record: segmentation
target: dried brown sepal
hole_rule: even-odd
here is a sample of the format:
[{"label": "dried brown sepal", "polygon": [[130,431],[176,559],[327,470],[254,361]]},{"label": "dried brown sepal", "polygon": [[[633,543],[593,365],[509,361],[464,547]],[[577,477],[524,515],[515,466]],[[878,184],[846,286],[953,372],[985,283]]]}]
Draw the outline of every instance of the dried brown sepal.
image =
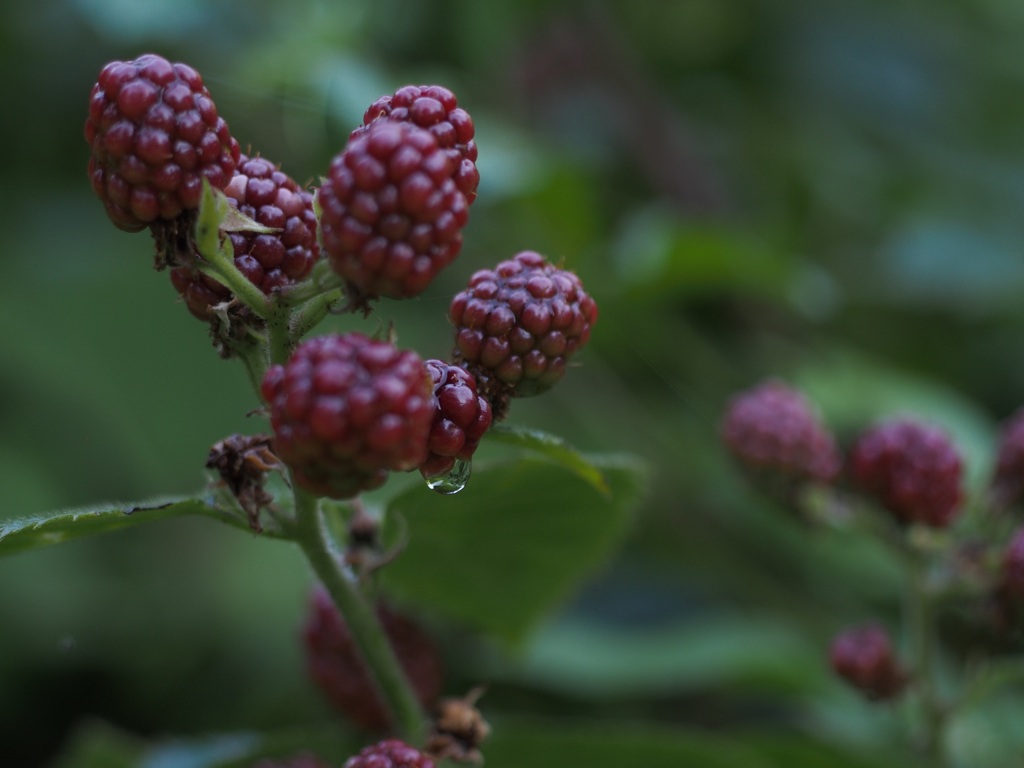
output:
[{"label": "dried brown sepal", "polygon": [[476,704],[485,691],[481,686],[472,690],[464,698],[446,698],[439,703],[436,717],[426,743],[425,752],[438,761],[445,759],[478,765],[483,764],[483,756],[479,748],[490,733],[490,726],[484,719]]},{"label": "dried brown sepal", "polygon": [[221,479],[231,491],[247,516],[250,528],[259,534],[263,530],[259,520],[260,511],[272,503],[275,498],[264,488],[269,472],[280,470],[283,466],[271,448],[272,437],[268,435],[239,435],[235,434],[212,446],[206,464],[207,468],[217,470]]},{"label": "dried brown sepal", "polygon": [[153,222],[150,226],[155,248],[154,257],[154,270],[161,271],[168,267],[176,267],[194,264],[197,254],[194,236],[197,215],[196,211],[186,211],[173,220],[161,220]]},{"label": "dried brown sepal", "polygon": [[221,359],[228,359],[232,357],[237,346],[245,344],[251,331],[263,327],[265,322],[253,313],[245,304],[233,297],[229,300],[209,307],[210,340]]}]

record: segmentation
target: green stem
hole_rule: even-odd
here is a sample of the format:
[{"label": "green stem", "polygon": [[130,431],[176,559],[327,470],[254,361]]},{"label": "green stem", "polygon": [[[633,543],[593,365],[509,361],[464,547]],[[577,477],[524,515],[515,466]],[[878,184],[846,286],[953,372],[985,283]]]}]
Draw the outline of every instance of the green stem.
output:
[{"label": "green stem", "polygon": [[296,343],[321,321],[328,313],[334,304],[343,298],[344,294],[341,288],[337,288],[327,293],[321,294],[310,300],[296,310],[291,318],[289,334],[291,340]]},{"label": "green stem", "polygon": [[224,250],[218,250],[212,257],[206,254],[201,254],[206,261],[197,261],[196,268],[201,272],[215,279],[229,289],[234,296],[259,317],[265,319],[269,313],[269,300],[265,294],[238,270],[230,256]]},{"label": "green stem", "polygon": [[340,277],[333,269],[328,259],[324,256],[316,263],[308,276],[301,282],[286,288],[280,293],[280,301],[289,306],[296,306],[323,294],[341,290],[342,286],[342,281]]},{"label": "green stem", "polygon": [[928,560],[911,551],[908,555],[908,590],[904,609],[909,645],[914,671],[914,682],[922,717],[923,749],[931,764],[937,768],[947,765],[943,744],[948,712],[939,695],[936,684],[935,644],[936,630],[934,623],[932,599],[928,583]]},{"label": "green stem", "polygon": [[294,344],[290,334],[290,310],[287,306],[275,301],[275,305],[267,321],[267,325],[269,340],[269,356],[271,364],[284,364],[288,359],[292,351]]},{"label": "green stem", "polygon": [[333,550],[317,500],[297,488],[295,495],[296,517],[294,532],[296,541],[302,549],[320,580],[328,591],[345,621],[357,647],[394,719],[400,735],[411,743],[421,743],[425,734],[426,719],[419,703],[394,653],[371,604],[363,595],[352,577],[343,570],[340,558]]}]

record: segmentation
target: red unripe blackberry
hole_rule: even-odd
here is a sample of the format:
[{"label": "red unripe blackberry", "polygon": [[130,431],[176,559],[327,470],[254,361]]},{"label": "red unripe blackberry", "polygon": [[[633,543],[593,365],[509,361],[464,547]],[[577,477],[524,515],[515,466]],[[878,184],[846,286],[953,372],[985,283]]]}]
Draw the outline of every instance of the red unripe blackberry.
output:
[{"label": "red unripe blackberry", "polygon": [[959,452],[945,433],[936,427],[909,419],[897,419],[878,424],[865,431],[855,442],[850,453],[851,472],[855,482],[878,501],[903,525],[918,523],[937,528],[947,527],[959,511],[962,498],[961,482],[962,462]]},{"label": "red unripe blackberry", "polygon": [[476,380],[464,368],[431,358],[425,364],[433,380],[433,398],[434,416],[428,443],[429,455],[420,468],[421,473],[427,478],[441,475],[451,470],[457,460],[469,460],[492,422],[492,409],[488,400],[477,392]]},{"label": "red unripe blackberry", "polygon": [[479,179],[479,173],[476,167],[477,149],[474,138],[475,131],[472,119],[466,111],[458,106],[456,96],[448,89],[437,85],[407,86],[401,88],[392,95],[379,98],[364,113],[363,124],[351,134],[355,136],[366,130],[366,126],[381,118],[397,121],[406,121],[428,130],[434,135],[440,147],[451,156],[454,164],[456,186],[464,195],[468,205],[475,200]]},{"label": "red unripe blackberry", "polygon": [[833,639],[830,650],[830,662],[834,671],[871,700],[891,700],[903,691],[909,680],[908,674],[895,659],[890,639],[884,628],[875,624],[843,631]]},{"label": "red unripe blackberry", "polygon": [[472,373],[486,396],[493,402],[507,396],[533,396],[548,390],[561,379],[572,356],[586,345],[598,314],[596,302],[584,291],[581,281],[574,273],[554,267],[536,252],[525,251],[489,270],[478,271],[471,278],[467,287],[453,298],[448,313],[456,331],[453,359]]},{"label": "red unripe blackberry", "polygon": [[274,452],[289,466],[296,482],[311,493],[336,498],[349,498],[383,484],[389,471],[406,471],[417,467],[426,459],[428,434],[433,417],[431,380],[419,356],[357,333],[316,337],[301,343],[284,365],[271,366],[263,379],[261,392],[270,409]]},{"label": "red unripe blackberry", "polygon": [[[224,190],[230,204],[248,217],[267,227],[279,230],[271,233],[230,232],[235,265],[255,285],[268,295],[274,290],[300,281],[308,275],[319,255],[317,239],[317,221],[311,192],[300,188],[298,184],[271,162],[261,157],[248,157],[243,154],[231,181]],[[230,291],[219,282],[190,267],[179,267],[171,271],[171,280],[193,315],[204,320],[210,319],[210,307],[230,299]]]},{"label": "red unripe blackberry", "polygon": [[[334,708],[361,728],[368,730],[383,730],[393,725],[391,715],[380,697],[360,655],[345,621],[324,589],[319,585],[312,593],[303,635],[307,671],[318,688]],[[377,615],[402,668],[422,705],[429,710],[436,702],[443,686],[443,668],[439,653],[428,634],[413,620],[397,612],[383,603],[377,605]]]},{"label": "red unripe blackberry", "polygon": [[1006,506],[1014,504],[1024,496],[1024,409],[1019,409],[1002,426],[998,447],[996,466],[992,482],[992,490],[998,504]]},{"label": "red unripe blackberry", "polygon": [[320,191],[322,245],[334,270],[343,277],[357,297],[409,298],[422,292],[443,268],[456,258],[462,246],[462,229],[469,220],[466,199],[454,183],[455,164],[430,132],[407,122],[376,121],[351,139],[345,149],[335,157]]},{"label": "red unripe blackberry", "polygon": [[795,479],[828,482],[834,479],[840,470],[841,460],[834,438],[821,422],[812,405],[801,392],[778,381],[770,380],[733,396],[727,406],[720,428],[722,440],[735,459],[744,467],[758,473],[774,473]]},{"label": "red unripe blackberry", "polygon": [[348,759],[344,764],[343,768],[435,768],[435,763],[431,758],[412,747],[397,739],[389,739],[363,749],[359,754]]},{"label": "red unripe blackberry", "polygon": [[83,132],[92,150],[88,168],[92,186],[114,224],[125,231],[138,231],[159,220],[169,221],[199,206],[203,177],[220,190],[231,180],[241,152],[237,141],[231,136],[227,123],[220,117],[199,73],[184,63],[171,63],[159,55],[147,54],[129,62],[115,61],[104,66],[91,92],[89,112]]}]

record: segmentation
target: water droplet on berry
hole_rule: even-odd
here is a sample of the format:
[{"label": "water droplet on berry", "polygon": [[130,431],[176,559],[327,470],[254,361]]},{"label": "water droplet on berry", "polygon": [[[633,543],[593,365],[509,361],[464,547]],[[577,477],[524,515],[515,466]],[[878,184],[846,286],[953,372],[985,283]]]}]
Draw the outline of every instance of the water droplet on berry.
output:
[{"label": "water droplet on berry", "polygon": [[457,459],[451,469],[444,473],[426,478],[427,487],[443,495],[452,495],[462,490],[468,482],[471,472],[471,460]]}]

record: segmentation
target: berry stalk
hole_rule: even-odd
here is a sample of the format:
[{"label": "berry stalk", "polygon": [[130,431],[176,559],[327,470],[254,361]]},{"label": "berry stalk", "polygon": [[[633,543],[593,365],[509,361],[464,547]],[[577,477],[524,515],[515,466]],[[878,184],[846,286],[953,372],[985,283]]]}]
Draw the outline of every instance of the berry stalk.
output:
[{"label": "berry stalk", "polygon": [[271,365],[277,365],[284,364],[288,359],[294,347],[290,332],[291,322],[291,313],[288,308],[275,302],[272,311],[267,319],[268,347],[268,354]]},{"label": "berry stalk", "polygon": [[202,201],[196,228],[196,249],[202,258],[194,267],[199,271],[215,279],[229,289],[234,296],[260,318],[266,319],[270,312],[270,302],[267,296],[242,273],[234,263],[230,240],[220,236],[220,226],[230,208],[223,194],[216,195],[209,183],[204,181]]},{"label": "berry stalk", "polygon": [[319,294],[302,304],[294,310],[289,321],[289,332],[292,343],[297,343],[311,330],[322,321],[337,303],[343,299],[344,295],[343,290],[339,287],[326,292]]},{"label": "berry stalk", "polygon": [[425,734],[426,719],[413,689],[405,675],[371,604],[367,602],[351,577],[343,570],[339,556],[333,549],[317,499],[296,487],[295,493],[296,515],[294,537],[345,620],[356,646],[386,705],[392,713],[400,735],[411,743],[421,743]]},{"label": "berry stalk", "polygon": [[947,765],[944,742],[948,711],[936,688],[935,641],[937,633],[934,620],[931,590],[929,584],[929,561],[910,551],[908,555],[907,591],[904,608],[904,613],[909,649],[913,663],[914,681],[922,719],[922,733],[923,751],[933,765],[937,768]]}]

